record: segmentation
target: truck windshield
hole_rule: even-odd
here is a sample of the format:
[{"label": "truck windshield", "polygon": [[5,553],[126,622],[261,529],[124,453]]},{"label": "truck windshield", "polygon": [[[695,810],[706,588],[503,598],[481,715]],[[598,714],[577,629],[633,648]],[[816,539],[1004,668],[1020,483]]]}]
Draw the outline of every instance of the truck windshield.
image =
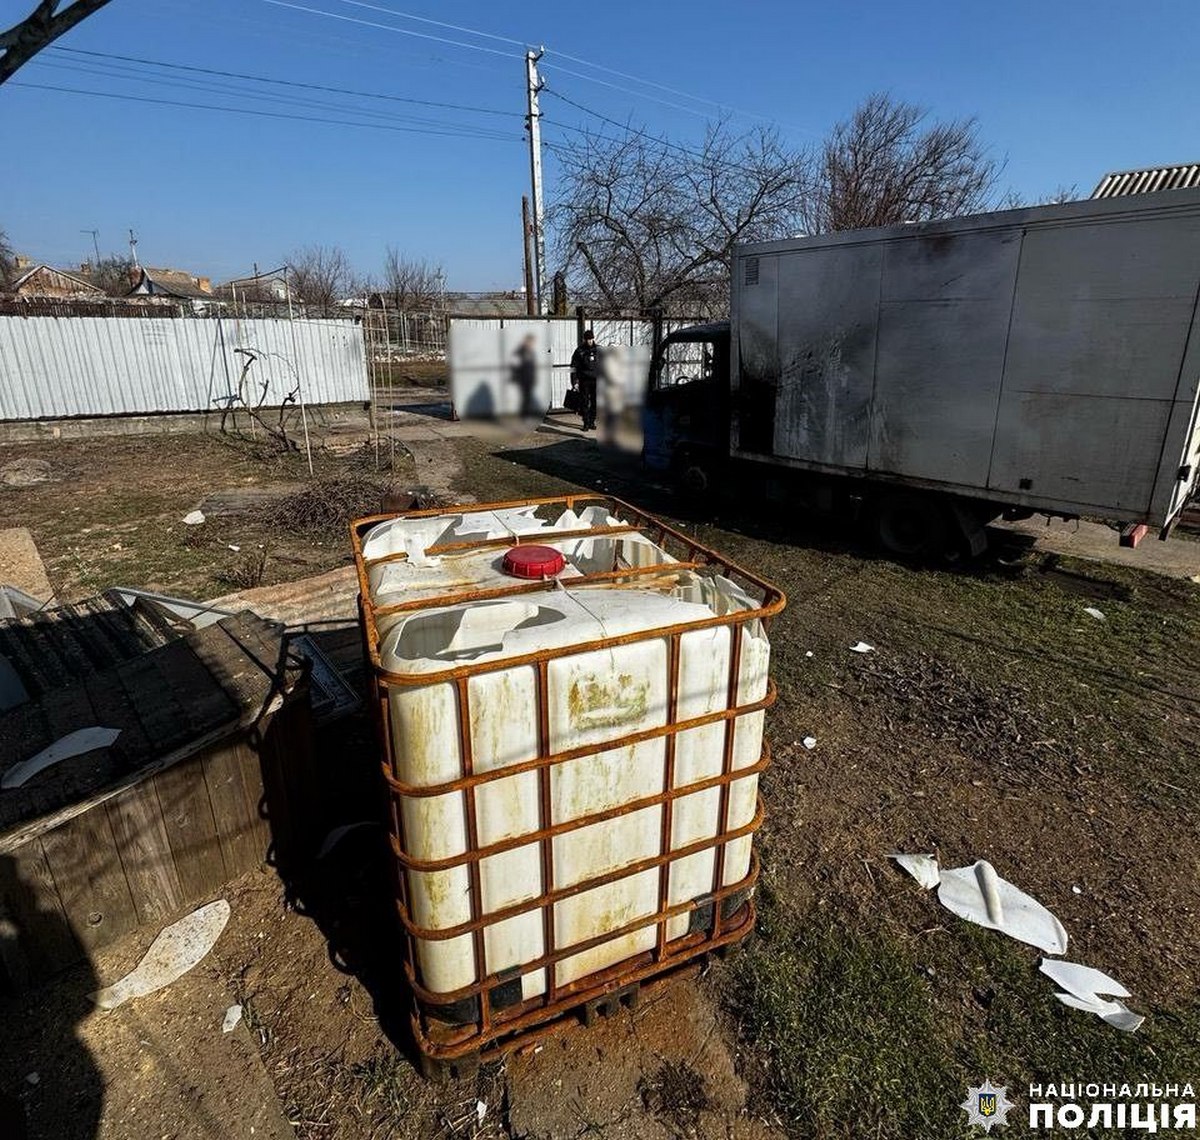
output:
[{"label": "truck windshield", "polygon": [[700,381],[712,379],[714,363],[713,345],[709,342],[695,342],[675,341],[664,346],[657,376],[657,387],[662,390]]}]

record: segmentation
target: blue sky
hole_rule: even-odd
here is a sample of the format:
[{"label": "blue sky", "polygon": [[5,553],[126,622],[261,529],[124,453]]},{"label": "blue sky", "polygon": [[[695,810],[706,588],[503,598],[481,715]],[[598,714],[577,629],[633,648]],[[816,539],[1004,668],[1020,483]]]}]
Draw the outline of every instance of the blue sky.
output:
[{"label": "blue sky", "polygon": [[[875,89],[927,106],[935,117],[977,116],[981,136],[1004,166],[1003,185],[1031,198],[1074,183],[1083,197],[1107,169],[1200,160],[1200,118],[1195,109],[1195,51],[1200,39],[1200,4],[1193,0],[959,3],[625,2],[594,5],[365,0],[114,0],[56,46],[477,108],[471,112],[256,84],[192,72],[162,70],[60,51],[46,52],[0,89],[0,154],[4,155],[0,223],[18,250],[40,260],[71,265],[89,254],[92,238],[80,230],[99,228],[102,252],[119,249],[132,225],[146,264],[179,266],[220,279],[278,265],[290,251],[310,243],[338,244],[363,273],[378,273],[386,246],[443,264],[451,289],[512,288],[521,281],[520,198],[528,187],[522,43],[545,44],[548,86],[600,113],[690,142],[718,104],[732,109],[740,127],[774,121],[795,144],[813,143]],[[358,122],[369,121],[399,130],[261,117],[44,90],[18,82]],[[548,142],[581,125],[608,128],[548,93],[543,102]],[[35,0],[0,0],[0,28],[29,13]],[[497,40],[405,17],[400,12],[491,34]],[[555,166],[547,156],[548,192],[553,193]]]}]

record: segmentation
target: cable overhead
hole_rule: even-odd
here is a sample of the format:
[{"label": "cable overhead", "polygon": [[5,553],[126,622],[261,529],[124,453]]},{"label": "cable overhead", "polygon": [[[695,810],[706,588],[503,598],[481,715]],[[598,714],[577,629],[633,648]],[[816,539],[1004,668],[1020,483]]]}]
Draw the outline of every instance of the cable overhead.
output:
[{"label": "cable overhead", "polygon": [[[613,89],[627,95],[631,94],[627,85],[620,85],[554,64],[546,64],[544,68]],[[638,98],[658,103],[673,109],[698,116],[707,120],[712,117],[709,113],[690,107],[675,103],[641,92],[634,93]],[[281,2],[281,0],[266,0],[266,2]]]},{"label": "cable overhead", "polygon": [[772,121],[768,117],[753,112],[741,111],[714,100],[692,94],[686,91],[661,84],[650,80],[553,49],[547,48],[548,52],[563,59],[609,74],[639,83],[686,99],[690,99],[723,110],[733,111],[740,114]]},{"label": "cable overhead", "polygon": [[[677,151],[690,157],[708,162],[718,168],[752,174],[756,172],[754,167],[741,163],[716,159],[706,152],[675,143],[659,136],[607,116],[563,95],[550,87],[545,87],[544,92],[629,134],[646,139],[665,148]],[[543,117],[543,122],[558,128],[586,135],[592,134],[586,129]],[[616,142],[623,141],[597,131],[595,137]],[[568,153],[564,148],[553,148]]]},{"label": "cable overhead", "polygon": [[413,98],[375,92],[370,92],[261,76],[108,53],[67,48],[50,48],[52,54],[66,53],[82,56],[87,56],[214,76],[309,90],[390,101],[423,106],[522,119],[523,115],[519,112]]},{"label": "cable overhead", "polygon": [[[668,140],[595,111],[547,86],[545,93],[627,133],[650,140],[670,149],[682,152],[692,157],[704,157],[703,152]],[[549,119],[544,119],[544,121],[560,128],[586,134],[587,130]],[[611,136],[601,135],[602,138],[611,138]]]},{"label": "cable overhead", "polygon": [[450,45],[501,56],[508,59],[514,57],[512,52],[456,40],[381,23],[314,8],[284,0],[262,0],[262,2],[276,6],[315,14],[342,21]]},{"label": "cable overhead", "polygon": [[394,132],[452,137],[470,137],[494,141],[519,142],[517,138],[495,133],[477,132],[468,134],[469,127],[458,131],[404,126],[319,117],[173,100],[18,81],[13,80],[7,86],[20,87],[159,105],[223,112],[233,114],[383,130]]},{"label": "cable overhead", "polygon": [[73,73],[90,75],[126,82],[150,83],[177,89],[242,98],[249,97],[277,104],[363,116],[393,122],[403,122],[441,128],[464,133],[465,137],[481,136],[485,130],[497,137],[510,137],[488,128],[476,127],[471,124],[363,107],[353,107],[296,95],[267,92],[243,86],[238,87],[154,72],[139,71],[131,66],[100,61],[49,59],[34,61],[37,67],[63,68]]},{"label": "cable overhead", "polygon": [[527,46],[524,41],[494,34],[468,27],[365,2],[365,0],[337,0],[337,2],[387,13],[398,17],[469,34],[499,42],[511,44],[523,48]]}]

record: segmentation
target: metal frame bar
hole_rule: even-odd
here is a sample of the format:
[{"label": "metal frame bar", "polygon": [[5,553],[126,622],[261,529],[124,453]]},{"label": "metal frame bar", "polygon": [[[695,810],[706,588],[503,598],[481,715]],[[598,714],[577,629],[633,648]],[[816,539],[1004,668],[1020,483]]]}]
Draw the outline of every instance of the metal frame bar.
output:
[{"label": "metal frame bar", "polygon": [[[652,977],[743,936],[753,926],[754,906],[749,898],[736,915],[723,915],[725,900],[750,893],[759,875],[758,855],[752,851],[749,873],[736,883],[724,884],[727,843],[753,834],[764,821],[761,797],[751,821],[730,832],[731,783],[758,776],[770,761],[767,744],[756,764],[733,767],[737,719],[765,711],[778,697],[772,681],[761,699],[738,705],[744,627],[758,621],[766,628],[786,602],[782,591],[656,519],[610,495],[582,494],[378,515],[354,521],[350,529],[359,583],[364,651],[374,676],[376,727],[386,760],[380,770],[389,794],[398,916],[409,948],[403,968],[414,997],[414,1035],[429,1056],[450,1059],[493,1046],[498,1040],[560,1019],[577,1006],[615,987]],[[604,505],[617,524],[435,544],[427,553],[451,556],[526,543],[545,544],[642,534],[675,560],[621,568],[592,573],[558,578],[555,585],[569,591],[642,583],[669,585],[671,577],[714,570],[760,598],[756,606],[724,614],[482,662],[472,662],[433,671],[395,672],[382,667],[378,618],[548,590],[545,581],[516,581],[509,585],[454,590],[380,606],[372,604],[369,574],[375,567],[407,558],[403,552],[366,560],[362,542],[369,528],[393,519],[476,513],[529,506],[575,510]],[[549,667],[552,660],[648,641],[667,641],[669,690],[664,724],[554,753],[550,753]],[[552,807],[553,768],[576,758],[663,739],[664,782],[661,791],[580,817],[554,822]],[[529,666],[535,671],[538,755],[514,764],[482,772],[475,771],[470,724],[470,677]],[[399,689],[451,682],[456,695],[461,776],[435,784],[415,785],[403,780],[391,733],[390,696]],[[567,886],[555,886],[553,844],[556,837],[637,811],[660,808],[659,853]],[[566,946],[556,944],[555,907],[568,898],[655,869],[659,871],[655,909],[619,927]],[[681,720],[677,711],[683,635],[720,626],[730,628],[729,671],[724,709]],[[408,853],[400,807],[405,799],[450,795],[463,797],[467,850],[437,859],[418,859]],[[536,771],[539,821],[535,830],[480,847],[476,800],[479,787]],[[470,883],[469,919],[438,930],[419,926],[412,920],[408,892],[408,873],[446,873],[465,867]],[[532,843],[538,845],[542,880],[536,894],[487,913],[482,912],[481,861]],[[542,911],[543,954],[499,973],[487,973],[484,932],[489,926],[538,910]],[[416,945],[469,936],[475,955],[474,981],[453,991],[432,993],[417,977]],[[724,725],[721,772],[678,788],[674,786],[677,734],[712,724]],[[651,950],[562,986],[556,968],[562,961],[650,926],[657,927]],[[675,800],[713,788],[721,789],[715,834],[677,848],[672,845]],[[670,872],[679,859],[715,849],[713,890],[700,897],[670,904]],[[491,1009],[492,988],[544,970],[544,993],[502,1010]],[[712,905],[708,928],[668,941],[669,921]],[[479,1010],[473,1022],[458,1027],[437,1018],[438,1008],[476,998]]]}]

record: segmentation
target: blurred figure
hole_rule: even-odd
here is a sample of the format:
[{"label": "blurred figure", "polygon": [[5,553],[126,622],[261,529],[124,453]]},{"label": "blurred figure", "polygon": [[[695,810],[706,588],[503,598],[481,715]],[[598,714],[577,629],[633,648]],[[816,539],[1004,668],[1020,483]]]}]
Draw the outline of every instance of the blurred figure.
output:
[{"label": "blurred figure", "polygon": [[521,395],[520,416],[524,419],[534,419],[538,415],[533,395],[536,378],[536,338],[530,333],[521,342],[515,351],[511,372],[511,379],[517,386]]},{"label": "blurred figure", "polygon": [[596,424],[597,396],[597,388],[602,372],[601,351],[595,343],[593,330],[589,329],[584,332],[582,342],[572,355],[570,367],[572,384],[578,387],[580,404],[579,411],[582,421],[582,431],[595,430]]},{"label": "blurred figure", "polygon": [[607,443],[616,445],[618,426],[625,408],[626,384],[629,366],[624,347],[618,345],[604,351],[602,363],[602,387],[604,418],[604,438]]}]

